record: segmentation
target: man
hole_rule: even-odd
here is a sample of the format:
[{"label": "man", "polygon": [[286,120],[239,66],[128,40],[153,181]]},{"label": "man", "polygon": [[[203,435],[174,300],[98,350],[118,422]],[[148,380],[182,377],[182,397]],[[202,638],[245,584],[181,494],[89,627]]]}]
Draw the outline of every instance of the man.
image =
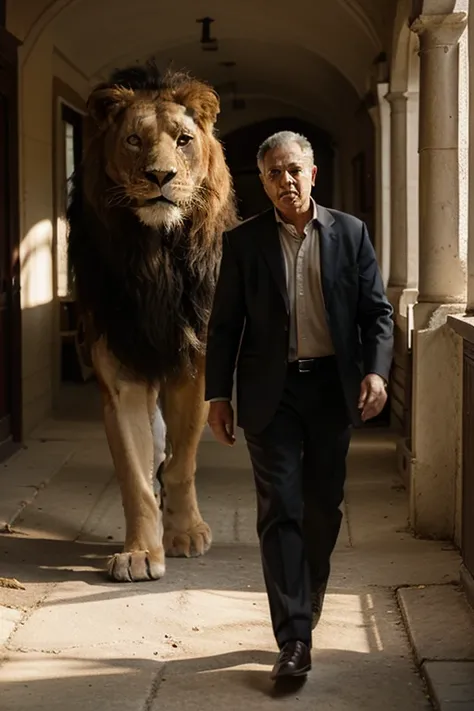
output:
[{"label": "man", "polygon": [[355,217],[314,204],[311,194],[317,172],[311,146],[306,137],[283,131],[268,138],[259,149],[257,160],[262,184],[274,207],[224,235],[222,260],[209,327],[206,368],[206,399],[211,401],[209,422],[216,439],[229,446],[235,442],[231,401],[234,370],[237,363],[238,425],[243,428],[254,472],[257,492],[258,516],[257,527],[274,634],[280,650],[271,678],[305,675],[311,668],[311,634],[320,617],[330,570],[330,558],[338,536],[351,425],[359,425],[380,413],[386,402],[386,386],[391,365],[393,341],[392,309],[386,298],[376,259],[365,224]]}]

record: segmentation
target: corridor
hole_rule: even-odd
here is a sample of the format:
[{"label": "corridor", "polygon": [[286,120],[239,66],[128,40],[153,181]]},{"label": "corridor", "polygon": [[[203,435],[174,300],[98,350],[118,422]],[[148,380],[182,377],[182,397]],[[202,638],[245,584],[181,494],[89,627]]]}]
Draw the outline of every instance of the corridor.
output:
[{"label": "corridor", "polygon": [[[211,703],[215,710],[317,709],[323,711],[474,711],[474,210],[474,151],[470,142],[474,121],[474,27],[467,0],[304,0],[292,6],[279,0],[189,0],[167,5],[149,0],[0,0],[0,648],[0,711],[201,711]],[[366,224],[394,314],[395,343],[388,404],[374,428],[356,434],[351,448],[343,528],[334,558],[327,603],[314,639],[313,670],[305,686],[274,699],[269,677],[275,654],[256,538],[253,482],[242,438],[232,452],[203,435],[197,481],[201,511],[213,529],[214,545],[204,559],[169,560],[165,578],[155,583],[113,584],[104,575],[108,555],[121,549],[125,523],[91,372],[78,347],[83,325],[67,249],[70,178],[88,152],[92,123],[88,103],[92,90],[118,68],[151,60],[160,68],[184,68],[216,89],[221,107],[214,129],[224,148],[242,219],[269,207],[258,173],[255,155],[262,140],[277,130],[292,129],[309,137],[319,167],[313,196],[318,204],[355,215]]]},{"label": "corridor", "polygon": [[[97,394],[94,385],[64,389],[66,406],[34,432],[24,449],[2,466],[0,514],[0,567],[3,576],[15,578],[24,589],[0,588],[0,643],[4,643],[0,676],[2,708],[18,711],[109,711],[189,710],[205,708],[210,694],[215,710],[289,708],[347,711],[421,711],[432,708],[417,663],[426,660],[424,672],[441,698],[444,659],[474,658],[472,616],[457,586],[460,556],[452,545],[413,538],[408,529],[406,492],[396,471],[394,438],[378,428],[357,434],[351,449],[343,531],[339,540],[323,619],[314,637],[313,671],[304,686],[274,699],[269,674],[275,653],[254,530],[255,511],[252,479],[241,437],[234,451],[225,450],[205,436],[199,455],[198,489],[202,512],[213,528],[215,544],[205,559],[170,560],[163,581],[137,584],[111,584],[103,573],[105,557],[119,547],[123,529],[121,503],[99,417]],[[466,700],[472,666],[459,663],[456,674]],[[469,705],[441,707],[468,710]]]}]

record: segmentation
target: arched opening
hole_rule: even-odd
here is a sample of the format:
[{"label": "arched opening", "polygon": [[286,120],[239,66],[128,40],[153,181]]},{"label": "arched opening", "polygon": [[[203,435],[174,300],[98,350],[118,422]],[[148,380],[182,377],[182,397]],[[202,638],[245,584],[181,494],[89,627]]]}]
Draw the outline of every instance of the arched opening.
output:
[{"label": "arched opening", "polygon": [[321,204],[331,207],[333,203],[334,185],[334,152],[330,135],[325,131],[305,121],[291,116],[271,119],[240,128],[221,138],[225,147],[226,155],[233,178],[241,217],[245,219],[267,208],[269,203],[261,185],[256,164],[256,153],[261,142],[270,135],[280,130],[289,130],[305,135],[313,146],[315,162],[318,167],[318,177],[313,192],[314,199]]}]

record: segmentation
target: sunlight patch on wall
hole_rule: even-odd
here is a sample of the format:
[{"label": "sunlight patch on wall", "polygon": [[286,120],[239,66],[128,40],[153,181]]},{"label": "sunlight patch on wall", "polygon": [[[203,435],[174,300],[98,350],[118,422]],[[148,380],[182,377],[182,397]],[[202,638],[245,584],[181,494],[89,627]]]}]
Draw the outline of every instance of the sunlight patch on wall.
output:
[{"label": "sunlight patch on wall", "polygon": [[50,303],[53,299],[52,228],[51,220],[46,219],[38,222],[30,229],[21,244],[20,251],[22,308],[30,308]]}]

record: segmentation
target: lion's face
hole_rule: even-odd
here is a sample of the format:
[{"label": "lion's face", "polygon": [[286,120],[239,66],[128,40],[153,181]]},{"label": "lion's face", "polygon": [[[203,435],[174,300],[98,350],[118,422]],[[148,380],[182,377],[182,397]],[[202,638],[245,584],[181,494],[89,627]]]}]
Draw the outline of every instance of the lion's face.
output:
[{"label": "lion's face", "polygon": [[89,106],[102,131],[104,169],[112,182],[107,199],[108,204],[128,206],[136,212],[142,222],[150,226],[171,229],[179,225],[205,195],[206,188],[205,179],[208,172],[213,142],[218,143],[211,132],[218,110],[217,98],[211,90],[197,82],[179,95],[168,90],[152,94],[118,87],[94,92],[89,101]]}]

